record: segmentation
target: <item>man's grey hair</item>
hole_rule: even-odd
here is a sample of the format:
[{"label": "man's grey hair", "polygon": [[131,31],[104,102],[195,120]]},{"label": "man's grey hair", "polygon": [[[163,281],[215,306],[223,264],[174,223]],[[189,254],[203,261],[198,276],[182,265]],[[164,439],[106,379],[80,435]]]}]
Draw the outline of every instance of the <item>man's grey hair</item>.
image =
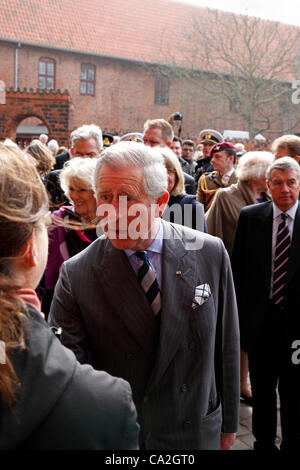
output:
[{"label": "man's grey hair", "polygon": [[281,157],[283,158],[276,159],[271,165],[268,169],[267,172],[266,176],[268,181],[270,182],[271,178],[271,172],[275,169],[277,169],[283,171],[290,171],[294,170],[297,174],[298,181],[300,181],[300,167],[296,160],[291,157]]},{"label": "man's grey hair", "polygon": [[93,158],[86,158],[76,157],[67,161],[64,166],[59,175],[60,185],[66,196],[69,198],[69,185],[72,184],[79,185],[83,188],[89,190],[93,190],[93,183],[94,175],[97,159]]},{"label": "man's grey hair", "polygon": [[160,196],[167,190],[168,184],[167,170],[166,170],[163,157],[158,150],[137,142],[124,141],[109,147],[104,150],[97,162],[94,178],[94,188],[96,195],[99,189],[98,184],[99,174],[103,166],[106,165],[113,169],[120,169],[134,167],[141,168],[144,170],[143,181],[143,187],[146,193],[149,197],[151,203],[155,203]]},{"label": "man's grey hair", "polygon": [[71,143],[73,148],[76,141],[83,140],[87,140],[91,138],[94,138],[96,142],[97,148],[99,152],[102,150],[103,146],[103,141],[102,132],[100,128],[96,125],[94,124],[90,124],[92,125],[84,125],[76,129],[72,132],[70,137],[71,139]]},{"label": "man's grey hair", "polygon": [[48,149],[53,153],[56,154],[59,148],[58,142],[55,140],[53,139],[49,141],[47,145]]},{"label": "man's grey hair", "polygon": [[274,156],[271,152],[263,151],[250,151],[240,157],[236,170],[236,175],[240,181],[247,181],[252,180],[255,178],[259,178],[265,175],[268,168],[274,160]]},{"label": "man's grey hair", "polygon": [[39,140],[45,145],[47,144],[48,139],[48,135],[46,134],[40,134],[39,136]]}]

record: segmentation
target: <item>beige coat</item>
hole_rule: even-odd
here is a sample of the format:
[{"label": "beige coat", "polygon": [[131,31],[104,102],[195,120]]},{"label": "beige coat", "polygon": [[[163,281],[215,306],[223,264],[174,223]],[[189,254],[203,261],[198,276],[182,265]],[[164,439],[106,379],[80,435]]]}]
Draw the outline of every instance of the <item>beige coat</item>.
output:
[{"label": "beige coat", "polygon": [[217,170],[212,172],[204,174],[200,177],[197,190],[196,199],[204,205],[205,213],[211,205],[216,194],[219,189],[229,186],[237,181],[235,170],[230,177],[227,185],[226,186],[222,183],[221,176]]},{"label": "beige coat", "polygon": [[[250,188],[247,182],[239,181],[235,184],[233,184],[229,187],[221,189],[216,195],[210,208],[206,214],[207,229],[209,234],[216,236],[222,239],[229,254],[231,254],[237,222],[242,208],[248,205],[257,204],[258,202]],[[266,194],[265,196],[266,200],[270,200],[270,196]]]}]

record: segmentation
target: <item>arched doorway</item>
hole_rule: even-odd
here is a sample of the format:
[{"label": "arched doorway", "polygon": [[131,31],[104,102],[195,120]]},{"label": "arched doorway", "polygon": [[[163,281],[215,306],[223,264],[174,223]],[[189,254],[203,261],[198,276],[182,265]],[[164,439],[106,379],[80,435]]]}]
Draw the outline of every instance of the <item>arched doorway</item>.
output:
[{"label": "arched doorway", "polygon": [[67,91],[63,92],[59,90],[43,91],[36,91],[24,89],[23,91],[15,91],[9,88],[6,92],[6,104],[0,104],[0,139],[10,138],[11,140],[16,141],[17,133],[20,124],[27,118],[35,118],[47,128],[49,139],[54,139],[58,141],[59,145],[67,146],[69,138],[69,117],[70,97]]},{"label": "arched doorway", "polygon": [[44,134],[48,135],[49,133],[47,127],[42,120],[36,117],[29,117],[21,121],[17,128],[16,133],[16,142],[20,148],[25,148],[33,139],[38,138],[40,134]]}]

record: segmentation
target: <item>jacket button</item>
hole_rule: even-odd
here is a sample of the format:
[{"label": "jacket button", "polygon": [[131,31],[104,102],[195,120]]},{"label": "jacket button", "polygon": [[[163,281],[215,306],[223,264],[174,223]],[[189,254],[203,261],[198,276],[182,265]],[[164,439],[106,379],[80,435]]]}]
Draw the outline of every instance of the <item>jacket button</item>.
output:
[{"label": "jacket button", "polygon": [[189,389],[188,388],[187,384],[182,384],[181,388],[181,392],[185,392]]},{"label": "jacket button", "polygon": [[143,402],[146,403],[148,402],[149,398],[147,395],[143,397]]}]

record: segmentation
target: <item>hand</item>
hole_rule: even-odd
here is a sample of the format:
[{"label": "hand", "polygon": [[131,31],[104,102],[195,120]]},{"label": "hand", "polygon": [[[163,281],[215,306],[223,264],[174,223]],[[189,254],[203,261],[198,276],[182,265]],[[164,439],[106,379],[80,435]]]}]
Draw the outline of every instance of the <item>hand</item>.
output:
[{"label": "hand", "polygon": [[168,123],[172,125],[173,127],[174,121],[174,113],[172,114],[168,117]]},{"label": "hand", "polygon": [[236,433],[230,433],[226,434],[221,434],[221,450],[229,450],[230,448],[234,443],[236,438]]}]

